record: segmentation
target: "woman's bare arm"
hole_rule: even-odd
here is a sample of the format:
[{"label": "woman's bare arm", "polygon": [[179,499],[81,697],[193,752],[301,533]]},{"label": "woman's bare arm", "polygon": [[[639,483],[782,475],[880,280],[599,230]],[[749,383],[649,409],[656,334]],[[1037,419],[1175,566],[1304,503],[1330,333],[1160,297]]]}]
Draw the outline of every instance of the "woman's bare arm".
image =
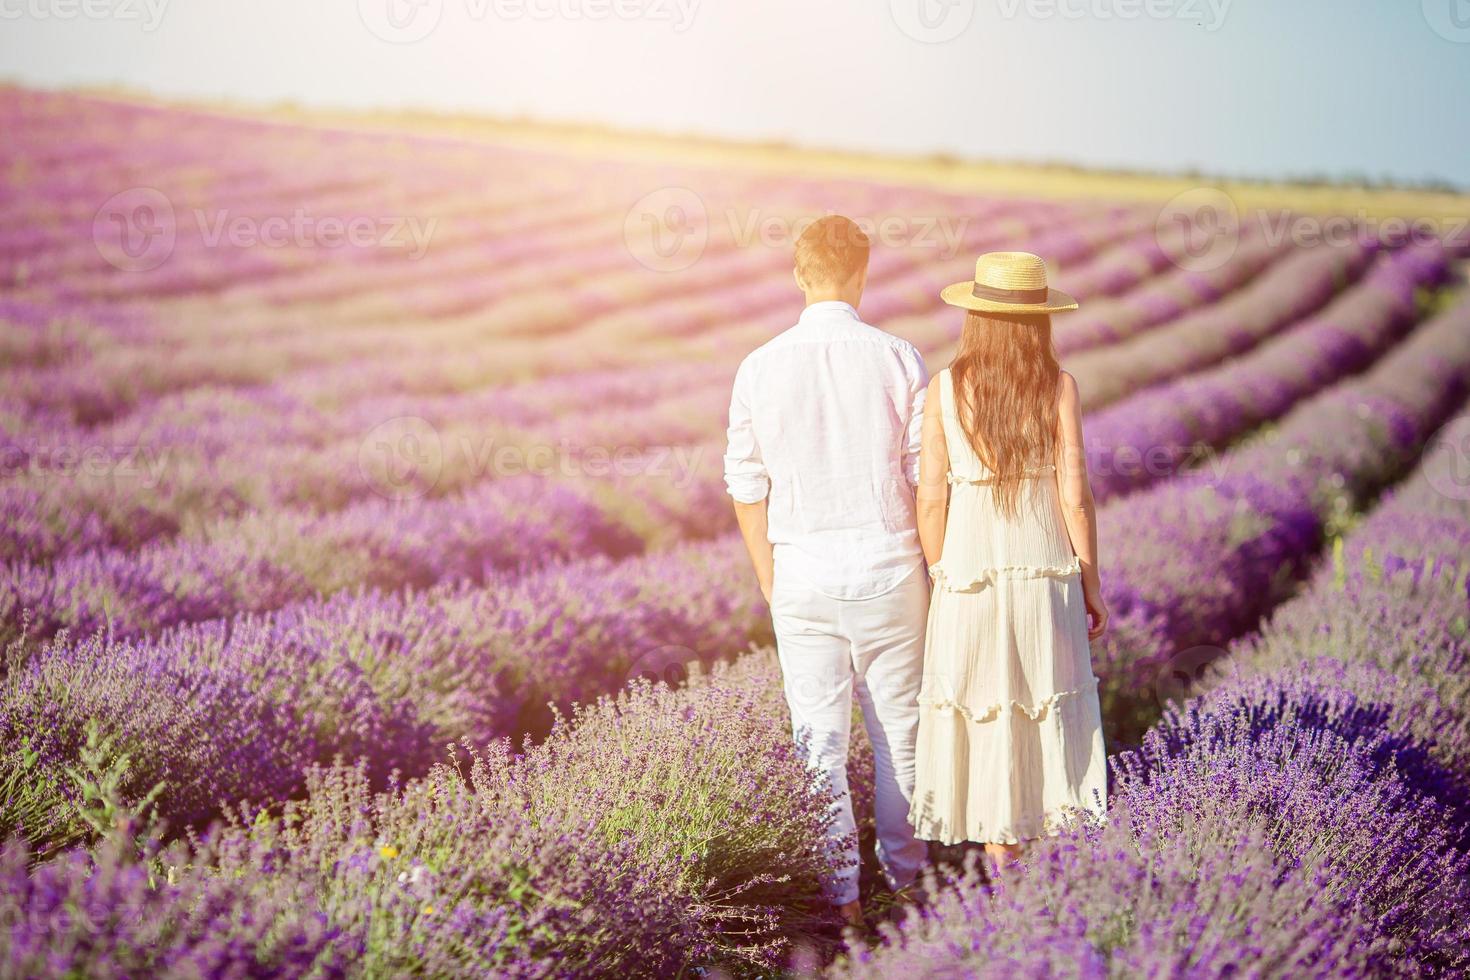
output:
[{"label": "woman's bare arm", "polygon": [[917,519],[920,541],[926,562],[931,566],[939,562],[943,551],[948,502],[948,484],[949,458],[943,427],[940,390],[941,376],[937,374],[929,383],[924,410],[919,482],[916,491]]},{"label": "woman's bare arm", "polygon": [[1100,591],[1095,500],[1090,485],[1083,437],[1081,403],[1076,381],[1068,372],[1061,372],[1058,409],[1058,451],[1056,475],[1064,520],[1073,548],[1080,562],[1085,603],[1091,619],[1089,637],[1095,639],[1106,630],[1108,612]]}]

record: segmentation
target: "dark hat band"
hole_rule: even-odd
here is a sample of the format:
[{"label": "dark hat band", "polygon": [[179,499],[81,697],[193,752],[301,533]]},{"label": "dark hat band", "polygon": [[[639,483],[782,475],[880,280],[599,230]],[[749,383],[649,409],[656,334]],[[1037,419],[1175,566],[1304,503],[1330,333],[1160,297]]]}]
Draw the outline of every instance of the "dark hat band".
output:
[{"label": "dark hat band", "polygon": [[1037,289],[1005,289],[987,286],[975,281],[971,292],[975,298],[1003,302],[1026,304],[1045,303],[1049,295],[1049,287],[1044,287]]}]

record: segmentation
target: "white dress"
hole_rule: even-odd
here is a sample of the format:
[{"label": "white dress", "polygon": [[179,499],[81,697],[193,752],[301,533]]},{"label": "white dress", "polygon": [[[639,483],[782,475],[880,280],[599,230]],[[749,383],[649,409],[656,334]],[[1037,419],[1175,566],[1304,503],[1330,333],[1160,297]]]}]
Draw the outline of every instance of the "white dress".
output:
[{"label": "white dress", "polygon": [[931,568],[935,583],[929,613],[917,748],[916,784],[910,818],[920,838],[951,844],[962,842],[1014,843],[1051,833],[1074,810],[1100,812],[1105,808],[1106,766],[1096,679],[1092,671],[1079,564],[1063,521],[1054,463],[1035,468],[1023,482],[1017,517],[1001,515],[993,497],[993,474],[973,452],[960,425],[950,371],[940,374],[941,409],[950,462],[950,501],[941,561]]}]

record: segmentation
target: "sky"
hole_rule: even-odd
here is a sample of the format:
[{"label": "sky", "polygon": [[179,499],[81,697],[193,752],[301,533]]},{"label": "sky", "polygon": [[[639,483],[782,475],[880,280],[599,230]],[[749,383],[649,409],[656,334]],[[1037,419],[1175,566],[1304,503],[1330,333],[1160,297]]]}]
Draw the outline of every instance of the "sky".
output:
[{"label": "sky", "polygon": [[161,96],[351,108],[422,108],[872,151],[1263,177],[1306,176],[1438,179],[1470,187],[1470,0],[182,0],[0,0],[0,78],[44,87],[119,85]]}]

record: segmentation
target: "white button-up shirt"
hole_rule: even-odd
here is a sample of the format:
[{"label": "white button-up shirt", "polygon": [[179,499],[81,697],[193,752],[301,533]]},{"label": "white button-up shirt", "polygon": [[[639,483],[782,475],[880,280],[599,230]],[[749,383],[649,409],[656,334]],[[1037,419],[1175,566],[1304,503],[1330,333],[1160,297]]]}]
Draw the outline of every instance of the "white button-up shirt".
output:
[{"label": "white button-up shirt", "polygon": [[768,497],[768,530],[782,579],[792,575],[823,594],[840,599],[865,599],[890,592],[923,563],[915,515],[924,398],[929,377],[922,357],[911,344],[862,322],[850,304],[831,300],[806,307],[797,324],[750,354],[738,368],[731,400],[725,470],[727,490],[736,501],[753,504]]}]

